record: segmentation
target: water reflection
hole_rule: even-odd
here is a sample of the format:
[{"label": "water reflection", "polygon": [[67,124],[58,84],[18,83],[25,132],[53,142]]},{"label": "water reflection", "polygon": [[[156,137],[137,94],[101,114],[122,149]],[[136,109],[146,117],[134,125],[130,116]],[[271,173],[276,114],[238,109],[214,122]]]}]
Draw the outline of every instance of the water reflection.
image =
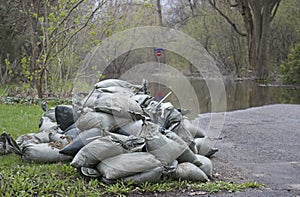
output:
[{"label": "water reflection", "polygon": [[[227,100],[227,107],[226,111],[230,111],[264,105],[271,104],[283,103],[300,104],[300,87],[269,86],[260,85],[253,81],[237,81],[229,80],[224,82],[226,90],[226,98],[219,98]],[[180,101],[179,97],[175,93],[171,94],[166,100],[167,101],[172,102],[175,107],[189,109],[192,111],[198,107],[199,111],[194,111],[192,117],[196,114],[201,113],[211,112],[211,101],[210,92],[207,86],[205,81],[201,79],[188,79],[193,88],[196,93],[198,101],[198,106],[196,106],[193,104],[189,106],[187,105],[183,106]],[[180,81],[172,80],[172,87],[166,87],[160,84],[154,83],[150,83],[150,94],[155,97],[159,100],[160,99],[175,87],[182,90],[184,92],[186,103],[196,103],[192,99],[196,97],[191,96],[192,92],[187,92],[190,91],[186,89]],[[220,110],[214,110],[217,111],[222,111]]]}]

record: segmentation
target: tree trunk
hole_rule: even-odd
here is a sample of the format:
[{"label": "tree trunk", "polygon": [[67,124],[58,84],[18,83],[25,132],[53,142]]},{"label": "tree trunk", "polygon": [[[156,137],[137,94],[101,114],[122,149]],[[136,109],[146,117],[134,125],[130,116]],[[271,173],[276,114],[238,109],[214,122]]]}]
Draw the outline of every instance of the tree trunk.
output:
[{"label": "tree trunk", "polygon": [[159,22],[160,27],[161,26],[163,26],[162,17],[162,16],[161,1],[159,0],[157,0],[157,10]]},{"label": "tree trunk", "polygon": [[246,31],[247,32],[248,50],[249,63],[253,70],[257,80],[266,80],[269,75],[269,53],[270,31],[270,25],[272,18],[272,11],[275,6],[279,4],[280,0],[239,0],[240,12],[243,17],[244,22]]}]

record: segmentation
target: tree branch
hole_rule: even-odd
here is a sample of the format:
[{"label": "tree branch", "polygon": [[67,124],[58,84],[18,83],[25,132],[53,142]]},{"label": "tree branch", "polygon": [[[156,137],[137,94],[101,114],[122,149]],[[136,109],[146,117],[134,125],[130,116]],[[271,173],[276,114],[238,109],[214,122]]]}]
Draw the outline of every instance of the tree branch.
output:
[{"label": "tree branch", "polygon": [[225,15],[216,5],[216,4],[215,0],[209,0],[210,5],[226,20],[233,28],[235,31],[237,33],[242,36],[247,36],[247,34],[242,32],[237,28],[236,24],[231,21],[228,16]]},{"label": "tree branch", "polygon": [[275,8],[271,16],[270,22],[273,20],[278,10],[278,8],[280,4],[281,0],[278,0],[275,4]]}]

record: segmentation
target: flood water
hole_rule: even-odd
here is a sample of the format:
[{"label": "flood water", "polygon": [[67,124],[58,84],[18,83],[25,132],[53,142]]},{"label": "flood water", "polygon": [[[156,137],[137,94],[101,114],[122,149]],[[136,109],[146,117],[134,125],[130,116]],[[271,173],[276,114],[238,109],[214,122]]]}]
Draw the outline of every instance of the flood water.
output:
[{"label": "flood water", "polygon": [[[211,92],[208,87],[206,81],[202,79],[187,79],[191,85],[189,88],[183,82],[175,80],[169,80],[168,87],[157,83],[150,83],[150,94],[159,100],[171,91],[172,93],[165,101],[172,102],[173,105],[179,108],[191,110],[194,115],[201,113],[224,111],[230,111],[271,104],[287,103],[292,104],[300,104],[300,87],[290,86],[262,85],[252,81],[236,81],[232,80],[224,81],[224,84],[226,96],[222,98],[214,99],[211,98]],[[213,103],[218,101],[217,107],[219,103],[225,103],[225,110],[222,106],[212,109]],[[177,93],[173,90],[177,88]],[[212,90],[217,92],[218,90]]]}]

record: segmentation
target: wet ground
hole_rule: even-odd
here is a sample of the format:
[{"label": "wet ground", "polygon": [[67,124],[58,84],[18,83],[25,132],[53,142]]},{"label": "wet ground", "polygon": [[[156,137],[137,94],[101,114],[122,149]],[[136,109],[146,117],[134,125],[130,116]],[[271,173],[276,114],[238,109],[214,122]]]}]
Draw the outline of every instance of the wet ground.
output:
[{"label": "wet ground", "polygon": [[[225,123],[222,132],[218,137],[215,146],[220,149],[213,158],[215,169],[218,179],[235,182],[256,181],[266,185],[261,189],[249,189],[244,192],[232,193],[220,193],[212,196],[300,196],[300,105],[281,104],[271,105],[230,112],[226,113]],[[198,117],[203,126],[209,122],[209,117],[205,114]]]}]

